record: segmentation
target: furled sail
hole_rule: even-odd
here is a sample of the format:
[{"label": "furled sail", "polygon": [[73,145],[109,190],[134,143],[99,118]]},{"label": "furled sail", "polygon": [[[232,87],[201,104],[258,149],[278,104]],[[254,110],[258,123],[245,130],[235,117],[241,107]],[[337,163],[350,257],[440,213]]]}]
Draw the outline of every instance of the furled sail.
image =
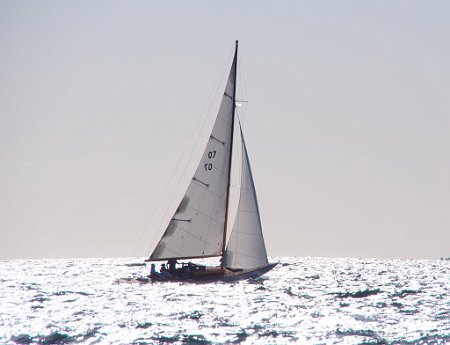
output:
[{"label": "furled sail", "polygon": [[242,162],[241,181],[240,196],[236,218],[223,259],[223,265],[228,268],[237,269],[249,269],[262,267],[268,265],[267,255],[263,235],[256,193],[246,146],[241,127],[242,149]]},{"label": "furled sail", "polygon": [[217,256],[221,255],[223,250],[225,215],[226,203],[231,161],[230,160],[233,130],[234,103],[236,78],[236,54],[235,54],[230,73],[217,117],[213,129],[198,167],[186,192],[162,237],[151,255],[149,260],[159,260]]}]

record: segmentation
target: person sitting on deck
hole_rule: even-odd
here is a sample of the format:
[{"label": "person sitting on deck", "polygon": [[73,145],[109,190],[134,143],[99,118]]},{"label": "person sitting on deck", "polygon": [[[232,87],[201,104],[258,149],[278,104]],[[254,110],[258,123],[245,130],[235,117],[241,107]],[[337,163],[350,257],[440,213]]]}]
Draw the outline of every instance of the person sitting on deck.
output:
[{"label": "person sitting on deck", "polygon": [[160,273],[158,275],[159,278],[163,280],[173,279],[173,276],[167,269],[165,264],[162,264],[160,269]]},{"label": "person sitting on deck", "polygon": [[181,276],[180,274],[181,279],[186,280],[190,278],[190,275],[191,271],[189,267],[190,266],[184,266],[183,268],[182,266],[181,272]]},{"label": "person sitting on deck", "polygon": [[176,273],[176,268],[177,260],[175,259],[172,259],[168,260],[168,262],[169,272],[173,275],[177,274]]}]

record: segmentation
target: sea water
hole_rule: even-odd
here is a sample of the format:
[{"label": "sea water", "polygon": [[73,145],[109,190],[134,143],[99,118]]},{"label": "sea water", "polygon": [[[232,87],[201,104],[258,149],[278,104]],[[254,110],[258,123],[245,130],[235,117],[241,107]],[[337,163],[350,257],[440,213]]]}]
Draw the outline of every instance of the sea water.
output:
[{"label": "sea water", "polygon": [[282,257],[272,259],[280,264],[260,279],[228,283],[221,282],[200,284],[182,282],[160,283],[137,283],[133,278],[146,277],[150,267],[135,265],[143,260],[139,258],[31,260],[0,261],[0,344],[142,344],[173,343],[178,344],[201,343],[286,344],[450,344],[450,261],[347,259]]}]

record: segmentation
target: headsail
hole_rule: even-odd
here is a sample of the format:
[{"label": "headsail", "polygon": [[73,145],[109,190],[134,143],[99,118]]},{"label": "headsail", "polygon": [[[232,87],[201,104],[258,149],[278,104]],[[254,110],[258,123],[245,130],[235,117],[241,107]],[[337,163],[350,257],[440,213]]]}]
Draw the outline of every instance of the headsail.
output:
[{"label": "headsail", "polygon": [[229,184],[234,116],[237,58],[236,52],[216,121],[201,160],[189,186],[166,230],[150,257],[150,260],[159,260],[218,256],[222,254],[224,246],[224,232],[226,213],[227,188]]},{"label": "headsail", "polygon": [[236,218],[224,256],[223,261],[223,265],[228,268],[232,268],[249,269],[262,267],[268,265],[267,255],[263,235],[255,187],[254,184],[248,155],[241,127],[240,127],[242,143],[242,162],[241,183],[240,196]]}]

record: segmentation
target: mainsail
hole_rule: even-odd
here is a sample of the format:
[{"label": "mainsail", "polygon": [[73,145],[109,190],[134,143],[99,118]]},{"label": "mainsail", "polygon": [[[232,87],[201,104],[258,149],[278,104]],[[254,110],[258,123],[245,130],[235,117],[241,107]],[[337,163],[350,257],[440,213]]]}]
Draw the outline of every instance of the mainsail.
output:
[{"label": "mainsail", "polygon": [[226,250],[224,254],[223,265],[228,268],[233,268],[246,269],[262,267],[269,264],[268,263],[265,245],[263,237],[257,198],[248,155],[241,127],[240,127],[242,150],[242,161],[241,180],[240,197],[235,221]]},{"label": "mainsail", "polygon": [[219,256],[223,254],[226,222],[227,197],[229,186],[229,182],[233,136],[237,58],[237,47],[229,76],[216,121],[200,162],[187,190],[163,235],[150,257],[150,260],[180,259]]}]

